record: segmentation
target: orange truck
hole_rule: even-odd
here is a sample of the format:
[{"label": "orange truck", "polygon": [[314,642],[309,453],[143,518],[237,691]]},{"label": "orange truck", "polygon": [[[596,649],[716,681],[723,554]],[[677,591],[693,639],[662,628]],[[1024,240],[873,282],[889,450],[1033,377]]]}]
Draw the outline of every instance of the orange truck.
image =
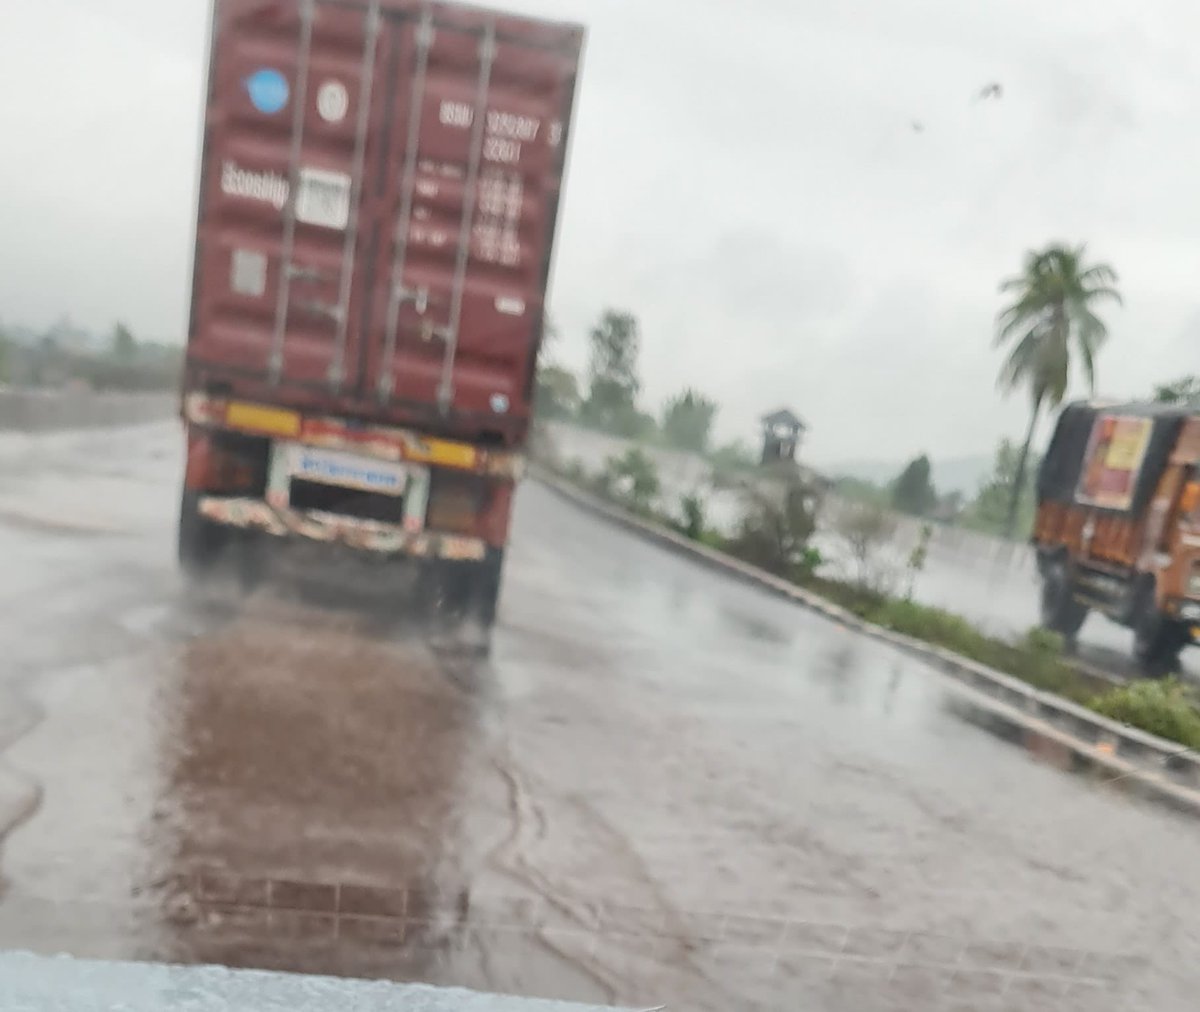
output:
[{"label": "orange truck", "polygon": [[1183,647],[1200,639],[1200,413],[1169,405],[1074,403],[1063,409],[1037,478],[1038,507],[1033,536],[1042,584],[1040,608],[1043,626],[1061,634],[1072,647],[1089,612],[1095,609],[1134,632],[1134,655],[1143,674],[1158,678],[1175,670]]}]

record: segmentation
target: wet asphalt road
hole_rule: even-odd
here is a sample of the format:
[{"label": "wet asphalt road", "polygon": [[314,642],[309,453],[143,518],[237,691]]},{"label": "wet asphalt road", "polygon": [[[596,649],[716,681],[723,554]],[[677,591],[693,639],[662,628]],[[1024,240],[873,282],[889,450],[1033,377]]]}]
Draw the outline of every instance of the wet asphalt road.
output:
[{"label": "wet asphalt road", "polygon": [[231,580],[189,593],[171,559],[181,440],[173,424],[125,432],[0,441],[0,549],[7,561],[0,611],[0,829],[0,946],[91,956],[210,962],[451,983],[521,994],[683,1009],[1064,1008],[1191,1008],[1200,973],[1200,826],[1033,760],[966,721],[925,666],[606,528],[531,483],[522,489],[492,659],[486,663],[437,649],[387,619],[385,601],[342,607],[278,581],[243,596]]}]

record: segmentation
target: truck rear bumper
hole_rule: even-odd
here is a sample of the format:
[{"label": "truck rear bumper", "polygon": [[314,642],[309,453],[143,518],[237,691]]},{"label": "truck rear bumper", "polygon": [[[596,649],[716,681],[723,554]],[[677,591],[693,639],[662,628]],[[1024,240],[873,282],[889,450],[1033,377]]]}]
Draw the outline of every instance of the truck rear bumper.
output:
[{"label": "truck rear bumper", "polygon": [[462,561],[481,561],[487,556],[487,545],[482,539],[429,532],[412,533],[397,525],[334,514],[274,507],[261,499],[201,496],[198,505],[199,513],[207,519],[222,525],[264,532],[275,537],[298,537],[321,542],[342,544],[355,549],[383,554]]}]

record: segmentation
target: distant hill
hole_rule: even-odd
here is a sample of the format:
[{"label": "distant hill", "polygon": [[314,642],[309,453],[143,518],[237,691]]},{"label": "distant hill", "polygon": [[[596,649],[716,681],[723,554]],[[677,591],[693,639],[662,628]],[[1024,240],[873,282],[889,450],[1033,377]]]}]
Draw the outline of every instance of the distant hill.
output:
[{"label": "distant hill", "polygon": [[[972,496],[991,473],[994,461],[992,453],[940,459],[930,454],[934,485],[940,494],[958,491],[967,496]],[[827,475],[853,477],[879,484],[885,484],[895,479],[908,461],[878,461],[839,462],[827,464],[820,469]]]}]

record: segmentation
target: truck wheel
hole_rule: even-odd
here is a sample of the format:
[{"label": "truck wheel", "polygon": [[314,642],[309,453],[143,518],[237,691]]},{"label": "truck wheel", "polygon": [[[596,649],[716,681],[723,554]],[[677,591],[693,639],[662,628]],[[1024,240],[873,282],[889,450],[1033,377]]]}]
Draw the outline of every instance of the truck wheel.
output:
[{"label": "truck wheel", "polygon": [[1153,678],[1164,678],[1178,671],[1180,653],[1189,640],[1187,629],[1151,606],[1143,614],[1135,627],[1134,646],[1134,656],[1144,677]]},{"label": "truck wheel", "polygon": [[177,545],[179,565],[189,575],[200,575],[209,570],[224,548],[228,539],[228,531],[199,514],[199,493],[185,489],[181,498]]},{"label": "truck wheel", "polygon": [[1075,599],[1072,584],[1064,565],[1057,563],[1047,567],[1043,573],[1040,606],[1041,623],[1043,627],[1062,636],[1067,650],[1072,652],[1076,645],[1079,631],[1089,612],[1089,608]]},{"label": "truck wheel", "polygon": [[485,655],[490,652],[491,631],[496,618],[503,553],[497,550],[489,550],[488,556],[480,562],[430,561],[423,567],[418,591],[420,612],[435,635],[447,634],[452,636],[459,648],[465,646],[474,652]]},{"label": "truck wheel", "polygon": [[489,631],[494,625],[496,620],[503,562],[503,549],[488,548],[488,553],[483,561],[475,566],[475,575],[470,613],[478,621]]},{"label": "truck wheel", "polygon": [[443,621],[457,622],[472,619],[490,628],[495,623],[503,556],[503,551],[489,549],[488,557],[478,562],[432,560],[426,563],[422,570],[418,593],[422,610],[427,616]]}]

